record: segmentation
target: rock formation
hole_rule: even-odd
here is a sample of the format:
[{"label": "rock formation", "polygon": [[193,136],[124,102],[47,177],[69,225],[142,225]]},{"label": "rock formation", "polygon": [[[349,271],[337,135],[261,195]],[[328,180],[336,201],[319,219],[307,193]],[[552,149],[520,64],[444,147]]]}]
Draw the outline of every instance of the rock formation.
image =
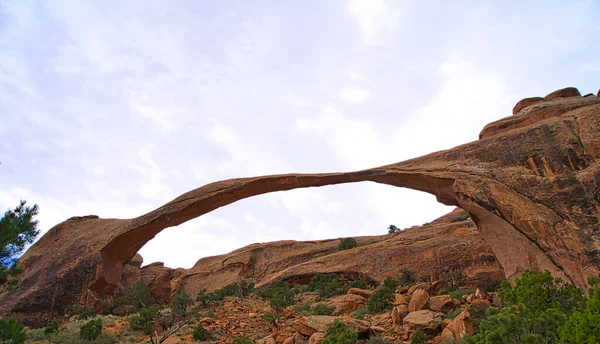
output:
[{"label": "rock formation", "polygon": [[526,269],[537,271],[546,269],[579,287],[587,288],[586,278],[600,272],[600,227],[599,222],[600,200],[600,100],[596,97],[581,97],[570,88],[551,93],[542,100],[522,108],[514,115],[487,125],[480,134],[481,140],[411,160],[355,172],[316,174],[290,174],[226,180],[209,184],[182,195],[154,211],[133,219],[101,219],[95,216],[72,218],[54,227],[26,252],[18,263],[25,271],[19,289],[0,296],[0,316],[11,311],[25,320],[47,319],[51,313],[64,313],[72,303],[91,302],[115,291],[121,280],[124,268],[142,246],[165,228],[174,226],[241,199],[270,192],[355,182],[369,181],[428,192],[436,196],[439,202],[460,207],[469,213],[484,240],[488,243],[509,279]]}]

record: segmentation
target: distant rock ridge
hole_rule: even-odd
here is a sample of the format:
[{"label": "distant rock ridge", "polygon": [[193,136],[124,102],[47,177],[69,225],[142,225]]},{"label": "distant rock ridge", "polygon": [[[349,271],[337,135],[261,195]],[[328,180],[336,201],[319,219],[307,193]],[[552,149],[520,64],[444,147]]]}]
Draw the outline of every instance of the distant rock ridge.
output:
[{"label": "distant rock ridge", "polygon": [[[436,196],[439,202],[463,208],[472,218],[478,232],[488,245],[508,278],[513,278],[526,269],[537,271],[546,269],[579,287],[587,289],[586,277],[600,274],[600,189],[600,99],[596,97],[581,97],[579,91],[569,88],[551,93],[541,101],[525,102],[514,115],[489,124],[481,131],[480,140],[450,149],[402,162],[355,172],[315,174],[290,174],[226,180],[209,184],[185,194],[147,214],[127,220],[86,217],[67,220],[51,229],[23,255],[18,264],[26,270],[19,289],[0,295],[0,316],[10,312],[30,323],[41,323],[53,313],[64,314],[74,303],[98,304],[119,287],[127,264],[144,244],[165,228],[175,226],[241,199],[265,193],[300,188],[369,181],[428,192]],[[168,280],[177,280],[185,287],[193,279],[178,268]]]}]

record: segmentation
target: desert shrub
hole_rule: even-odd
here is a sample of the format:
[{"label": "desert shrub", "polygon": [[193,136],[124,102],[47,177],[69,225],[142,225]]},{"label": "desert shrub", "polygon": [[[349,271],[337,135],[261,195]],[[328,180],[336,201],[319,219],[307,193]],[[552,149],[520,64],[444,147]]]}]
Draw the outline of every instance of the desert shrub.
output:
[{"label": "desert shrub", "polygon": [[194,329],[193,334],[194,341],[195,340],[200,341],[204,341],[210,339],[211,337],[210,333],[205,329],[201,323],[198,323]]},{"label": "desert shrub", "polygon": [[470,217],[471,216],[467,213],[460,215],[452,218],[451,220],[450,218],[450,222],[459,222],[468,220]]},{"label": "desert shrub", "polygon": [[412,333],[410,344],[425,344],[428,342],[429,338],[422,330],[418,329]]},{"label": "desert shrub", "polygon": [[448,283],[446,289],[449,293],[449,291],[453,291],[458,289],[466,283],[466,276],[458,269],[449,269],[442,272],[440,277]]},{"label": "desert shrub", "polygon": [[233,344],[255,344],[256,342],[249,337],[247,336],[239,336],[234,339]]},{"label": "desert shrub", "polygon": [[26,329],[25,327],[24,332],[25,332],[27,337],[27,341],[32,342],[40,342],[47,341],[49,336],[49,335],[44,333],[46,328],[30,329]]},{"label": "desert shrub", "polygon": [[197,294],[196,301],[201,303],[202,306],[205,307],[212,303],[213,301],[210,294],[207,293],[206,289],[203,289]]},{"label": "desert shrub", "polygon": [[310,291],[308,285],[298,284],[296,284],[292,289],[292,290],[296,296],[297,295],[301,293]]},{"label": "desert shrub", "polygon": [[125,305],[129,305],[133,306],[133,310],[134,312],[140,309],[149,305],[151,300],[151,293],[147,286],[142,282],[138,282],[132,287],[128,287],[123,290],[117,298],[115,298],[113,305],[115,307]]},{"label": "desert shrub", "polygon": [[351,331],[346,324],[341,321],[336,319],[333,324],[328,327],[322,344],[356,344],[358,338],[357,334]]},{"label": "desert shrub", "polygon": [[357,242],[354,238],[348,237],[350,238],[345,238],[341,240],[339,246],[338,244],[338,248],[340,251],[350,249],[357,247]]},{"label": "desert shrub", "polygon": [[383,285],[384,286],[392,290],[393,291],[395,291],[398,286],[400,285],[399,281],[394,279],[390,277],[388,277],[384,280]]},{"label": "desert shrub", "polygon": [[462,296],[465,295],[471,294],[475,292],[475,290],[471,289],[458,289],[450,291],[451,290],[446,289],[442,292],[439,293],[442,294],[448,294],[453,298],[458,300],[462,300]]},{"label": "desert shrub", "polygon": [[499,281],[493,281],[479,286],[479,289],[485,292],[495,292],[499,290],[501,285],[501,282]]},{"label": "desert shrub", "polygon": [[88,307],[80,305],[79,306],[75,306],[73,309],[73,314],[78,315],[77,319],[80,320],[86,320],[92,318],[94,318],[96,315],[95,309],[91,307]]},{"label": "desert shrub", "polygon": [[18,323],[16,319],[11,318],[7,320],[0,318],[0,342],[5,343],[11,343],[16,344],[26,342],[27,336],[24,331],[24,325]]},{"label": "desert shrub", "polygon": [[445,314],[445,318],[447,319],[451,319],[452,320],[458,316],[459,314],[463,312],[463,308],[462,307],[458,307],[453,310]]},{"label": "desert shrub", "polygon": [[415,277],[415,275],[413,271],[405,267],[401,269],[400,274],[398,278],[398,285],[403,286],[407,286],[412,284],[416,282]]},{"label": "desert shrub", "polygon": [[600,343],[600,288],[594,288],[590,290],[590,297],[585,299],[584,304],[581,311],[578,310],[573,313],[566,322],[559,330],[559,343],[572,344],[578,343],[577,344]]},{"label": "desert shrub", "polygon": [[503,343],[554,343],[558,342],[557,335],[561,326],[565,325],[573,312],[580,309],[584,299],[581,291],[558,278],[554,278],[549,271],[537,274],[525,270],[521,277],[516,279],[514,286],[504,280],[501,285],[500,294],[504,307],[499,310],[492,308],[488,310],[488,317],[480,320],[478,333],[469,339],[470,343],[498,344]]},{"label": "desert shrub", "polygon": [[140,330],[146,335],[150,335],[153,330],[153,321],[159,314],[159,309],[155,306],[150,306],[144,308],[140,310],[138,314],[133,315],[129,317],[130,328],[134,330]]},{"label": "desert shrub", "polygon": [[216,319],[217,317],[216,312],[215,314],[214,310],[210,310],[201,314],[200,318],[204,318],[204,317]]},{"label": "desert shrub", "polygon": [[378,288],[369,299],[367,306],[370,313],[377,313],[389,308],[391,308],[391,305],[395,298],[393,290],[388,287],[384,285]]},{"label": "desert shrub", "polygon": [[370,339],[365,343],[370,344],[389,344],[391,343],[390,340],[382,336],[375,336],[375,337],[368,338]]},{"label": "desert shrub", "polygon": [[181,290],[175,294],[170,302],[170,306],[174,313],[180,315],[186,315],[188,310],[189,306],[193,305],[193,301],[185,291]]},{"label": "desert shrub", "polygon": [[296,306],[293,307],[293,310],[298,313],[302,315],[306,315],[311,313],[312,307],[311,308],[311,303],[307,301],[308,302],[304,302],[302,305]]},{"label": "desert shrub", "polygon": [[356,318],[359,319],[364,319],[365,315],[368,314],[369,314],[369,310],[368,306],[364,306],[355,310],[352,315]]},{"label": "desert shrub", "polygon": [[333,306],[328,306],[324,304],[318,304],[311,309],[311,313],[314,315],[333,315],[331,314],[335,311],[335,307]]},{"label": "desert shrub", "polygon": [[[276,325],[277,317],[275,314],[269,312],[265,312],[262,317],[264,321],[271,325]],[[310,309],[310,305],[308,305],[309,311]]]},{"label": "desert shrub", "polygon": [[284,281],[280,281],[277,285],[272,288],[269,293],[270,295],[269,302],[272,307],[279,312],[284,308],[290,306],[295,303],[294,294],[290,288],[288,283]]},{"label": "desert shrub", "polygon": [[538,313],[553,308],[565,313],[570,313],[581,305],[583,299],[583,295],[582,291],[558,278],[554,278],[548,270],[538,274],[533,273],[529,271],[525,271],[521,277],[515,280],[515,284],[514,288],[508,281],[503,281],[501,285],[500,294],[502,302],[507,305],[516,305],[520,303],[524,304],[529,313]]},{"label": "desert shrub", "polygon": [[329,298],[333,296],[340,295],[347,293],[349,287],[342,285],[337,274],[332,273],[330,274],[319,274],[315,275],[308,285],[308,290],[318,293],[321,299],[325,299]]},{"label": "desert shrub", "polygon": [[[218,290],[211,293],[207,293],[205,289],[199,292],[196,299],[199,302],[201,302],[203,306],[222,300],[226,297],[232,297],[234,296],[243,299],[247,296],[254,291],[254,284],[246,280],[243,280],[239,283],[235,282],[228,285]],[[266,289],[262,289],[262,292],[266,291]],[[257,291],[260,297],[260,291]]]},{"label": "desert shrub", "polygon": [[250,295],[254,289],[254,283],[252,283],[246,280],[242,280],[238,285],[238,294],[241,299],[243,299]]},{"label": "desert shrub", "polygon": [[101,320],[99,319],[94,319],[96,320],[91,320],[85,324],[81,327],[79,335],[81,339],[88,340],[95,340],[99,337],[102,332],[103,325]]},{"label": "desert shrub", "polygon": [[[67,331],[69,332],[60,333],[51,337],[51,342],[54,344],[88,344],[92,341],[80,338],[79,331]],[[123,341],[115,334],[102,333],[92,342],[95,344],[111,344],[122,343]]]},{"label": "desert shrub", "polygon": [[349,282],[348,286],[349,288],[353,288],[368,289],[369,287],[369,286],[368,282],[364,280],[359,279],[357,280],[353,280]]},{"label": "desert shrub", "polygon": [[59,320],[54,319],[52,320],[51,320],[45,328],[44,330],[44,334],[48,336],[58,333],[60,325],[58,321]]}]

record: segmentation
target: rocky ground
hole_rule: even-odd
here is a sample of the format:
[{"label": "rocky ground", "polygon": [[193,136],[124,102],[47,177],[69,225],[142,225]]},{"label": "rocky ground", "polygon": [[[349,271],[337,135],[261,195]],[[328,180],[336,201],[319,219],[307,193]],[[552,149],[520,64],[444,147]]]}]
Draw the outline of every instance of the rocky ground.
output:
[{"label": "rocky ground", "polygon": [[[195,343],[193,336],[194,329],[200,322],[212,337],[207,343],[233,343],[237,337],[247,336],[259,343],[270,344],[321,343],[328,327],[338,318],[359,335],[359,342],[367,343],[369,339],[375,337],[388,339],[390,343],[409,343],[412,333],[418,329],[427,334],[430,343],[452,342],[474,332],[476,317],[490,307],[500,307],[500,301],[497,293],[469,289],[465,286],[450,292],[446,281],[440,280],[432,283],[421,282],[396,289],[393,300],[385,311],[372,314],[367,309],[368,299],[375,293],[373,289],[350,288],[347,293],[320,300],[317,292],[302,291],[296,296],[297,304],[283,309],[278,313],[270,306],[268,301],[252,293],[247,298],[228,297],[217,304],[204,307],[199,303],[194,304],[198,316],[167,339],[163,343]],[[132,343],[149,342],[149,337],[130,328],[128,316],[100,316],[104,324],[104,333],[96,342],[101,343],[127,342]],[[42,329],[30,330],[28,343],[77,343],[78,328],[86,321],[72,319],[63,324],[58,335],[51,337],[45,336]],[[311,309],[320,304],[328,305],[333,315],[311,315]],[[277,314],[276,320],[268,317]]]}]

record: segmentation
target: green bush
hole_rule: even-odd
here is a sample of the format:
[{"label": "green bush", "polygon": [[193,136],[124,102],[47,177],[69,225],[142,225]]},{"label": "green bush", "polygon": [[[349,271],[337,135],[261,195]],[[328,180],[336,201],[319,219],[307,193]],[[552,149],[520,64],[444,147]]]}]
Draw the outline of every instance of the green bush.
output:
[{"label": "green bush", "polygon": [[581,344],[600,343],[600,288],[594,288],[590,290],[590,297],[585,300],[583,308],[581,311],[575,311],[566,322],[563,327],[559,329],[559,343],[572,344]]},{"label": "green bush", "polygon": [[422,330],[418,329],[412,333],[410,344],[425,344],[428,342],[429,338]]},{"label": "green bush", "polygon": [[487,293],[488,292],[495,292],[499,290],[501,285],[501,282],[499,281],[494,281],[487,283],[480,286],[479,285],[479,289]]},{"label": "green bush", "polygon": [[439,294],[448,294],[453,298],[458,300],[462,300],[462,296],[471,294],[475,292],[475,290],[471,289],[458,289],[450,291],[451,290],[445,289],[444,291]]},{"label": "green bush", "polygon": [[346,294],[349,288],[350,287],[342,285],[337,274],[332,273],[330,274],[319,274],[315,275],[308,285],[308,290],[314,292],[318,293],[321,299],[326,299],[338,295]]},{"label": "green bush", "polygon": [[[481,319],[479,325],[478,333],[469,339],[470,343],[498,344],[503,343],[558,343],[557,335],[561,326],[565,325],[571,314],[582,307],[584,298],[581,291],[558,278],[554,278],[549,271],[537,274],[525,270],[521,277],[516,279],[514,287],[506,281],[501,282],[500,294],[504,307],[499,310],[492,308],[488,310],[487,318]],[[568,330],[562,329],[566,336]]]},{"label": "green bush", "polygon": [[[268,312],[267,312],[263,314],[263,320],[269,324],[272,325],[276,325],[277,317],[275,314]],[[310,304],[308,307],[310,311]]]},{"label": "green bush", "polygon": [[388,277],[384,280],[383,285],[384,286],[392,290],[393,291],[395,291],[398,286],[400,285],[399,281],[394,279],[390,277]]},{"label": "green bush", "polygon": [[129,287],[125,288],[115,300],[113,304],[113,308],[118,306],[129,305],[133,306],[133,310],[134,312],[140,309],[149,305],[152,298],[151,293],[147,286],[142,282],[137,282],[133,287]]},{"label": "green bush", "polygon": [[307,285],[300,284],[296,284],[292,289],[292,290],[296,296],[297,295],[304,292],[308,292],[309,290],[309,286]]},{"label": "green bush", "polygon": [[351,331],[346,324],[341,321],[336,319],[333,324],[328,327],[322,344],[356,344],[358,338],[357,334]]},{"label": "green bush", "polygon": [[209,332],[205,329],[201,323],[198,323],[194,329],[193,334],[193,335],[194,340],[201,341],[205,341],[211,338],[211,336]]},{"label": "green bush", "polygon": [[359,279],[360,280],[352,280],[348,285],[349,288],[353,288],[368,289],[369,287],[369,285],[367,281]]},{"label": "green bush", "polygon": [[398,285],[403,286],[408,286],[416,282],[415,275],[413,271],[405,267],[401,269],[399,278],[398,279]]},{"label": "green bush", "polygon": [[378,288],[372,295],[369,299],[367,306],[370,313],[377,313],[389,308],[391,308],[392,303],[395,298],[393,290],[388,287],[384,285]]},{"label": "green bush", "polygon": [[234,339],[233,344],[254,344],[257,343],[250,338],[251,337],[245,336],[239,336]]},{"label": "green bush", "polygon": [[[51,342],[54,344],[89,344],[90,340],[80,338],[79,331],[67,331],[69,332],[60,333],[51,337]],[[125,342],[115,334],[101,333],[92,343],[99,344],[113,344]]]},{"label": "green bush", "polygon": [[391,344],[390,340],[382,336],[374,336],[376,337],[372,337],[365,343],[370,344]]},{"label": "green bush", "polygon": [[207,293],[206,289],[203,289],[197,294],[196,301],[201,303],[202,306],[205,307],[212,303],[213,301],[210,294]]},{"label": "green bush", "polygon": [[455,217],[451,219],[450,218],[450,222],[460,222],[468,220],[470,217],[471,216],[467,213]]},{"label": "green bush", "polygon": [[186,315],[189,306],[193,305],[193,301],[185,291],[181,290],[175,294],[170,302],[170,306],[174,313],[180,315]]},{"label": "green bush", "polygon": [[451,319],[452,320],[458,316],[459,314],[463,312],[463,308],[462,307],[458,307],[453,310],[445,314],[445,318],[447,319]]},{"label": "green bush", "polygon": [[364,319],[366,314],[369,314],[369,311],[368,306],[364,306],[355,310],[352,315],[356,318],[361,320]]},{"label": "green bush", "polygon": [[130,328],[134,330],[140,330],[146,335],[150,335],[153,330],[153,321],[159,314],[159,309],[155,306],[150,306],[144,308],[140,310],[138,314],[133,315],[129,317]]},{"label": "green bush", "polygon": [[338,248],[340,251],[350,249],[357,247],[357,241],[353,238],[349,237],[351,238],[345,238],[341,240],[339,246],[338,244]]},{"label": "green bush", "polygon": [[311,313],[314,315],[333,315],[331,314],[335,311],[335,307],[333,306],[328,306],[324,304],[318,304],[311,309]]},{"label": "green bush", "polygon": [[44,330],[44,334],[48,336],[58,333],[60,325],[58,321],[59,320],[54,319],[52,320],[51,320],[45,328]]},{"label": "green bush", "polygon": [[545,272],[536,274],[526,270],[521,277],[515,280],[515,284],[514,288],[508,281],[501,282],[500,296],[503,304],[510,305],[524,304],[529,313],[537,313],[553,308],[565,313],[569,313],[580,306],[583,300],[583,295],[582,291],[558,278],[554,278],[547,269]]},{"label": "green bush", "polygon": [[312,309],[311,304],[311,303],[307,301],[308,302],[304,302],[302,305],[293,307],[293,310],[301,315],[306,315],[310,314]]},{"label": "green bush", "polygon": [[76,315],[78,315],[77,319],[80,320],[86,320],[92,318],[94,318],[96,315],[95,309],[91,307],[87,307],[79,305],[79,306],[74,307],[73,312]]},{"label": "green bush", "polygon": [[285,281],[281,281],[269,291],[270,296],[269,301],[270,305],[278,312],[284,308],[292,305],[295,303],[295,299],[293,291],[289,288],[289,284]]},{"label": "green bush", "polygon": [[441,278],[448,283],[446,289],[448,291],[453,291],[459,289],[459,287],[464,286],[466,282],[466,276],[458,269],[450,269],[441,273]]},{"label": "green bush", "polygon": [[[211,293],[207,293],[205,288],[198,293],[196,300],[202,303],[203,306],[222,300],[226,297],[230,297],[235,296],[243,299],[249,295],[250,293],[254,291],[254,284],[246,280],[243,280],[239,283],[232,283],[216,291]],[[266,289],[262,289],[264,290],[258,291],[259,296],[261,291],[262,292],[266,291]]]},{"label": "green bush", "polygon": [[102,332],[103,325],[101,319],[94,319],[96,320],[91,320],[85,324],[81,327],[79,335],[81,339],[88,340],[95,340],[99,337]]},{"label": "green bush", "polygon": [[11,318],[7,320],[0,318],[0,342],[5,343],[9,343],[16,344],[26,342],[27,336],[24,331],[24,325],[18,323],[16,319]]}]

